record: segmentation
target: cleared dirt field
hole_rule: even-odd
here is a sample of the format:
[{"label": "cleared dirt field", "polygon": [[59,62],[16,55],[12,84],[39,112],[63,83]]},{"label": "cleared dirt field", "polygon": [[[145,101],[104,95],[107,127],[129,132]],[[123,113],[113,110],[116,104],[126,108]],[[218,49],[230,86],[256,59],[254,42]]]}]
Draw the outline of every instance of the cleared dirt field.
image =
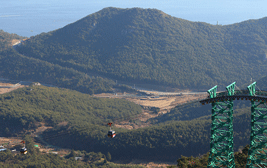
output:
[{"label": "cleared dirt field", "polygon": [[196,95],[188,95],[172,96],[168,96],[156,98],[149,98],[151,97],[145,98],[125,98],[128,100],[140,105],[150,107],[156,107],[160,108],[160,112],[163,113],[167,112],[168,111],[176,106],[180,104],[183,104],[189,102],[193,100],[196,100],[203,97],[204,99],[204,96],[195,94]]},{"label": "cleared dirt field", "polygon": [[142,97],[133,96],[130,94],[120,94],[116,95],[108,93],[103,93],[101,94],[97,94],[93,95],[96,97],[109,98],[116,98],[125,99],[140,105],[147,107],[156,107],[160,108],[161,113],[165,111],[167,111],[173,108],[178,105],[182,104],[195,100],[204,98],[208,95],[202,94],[185,94],[173,96],[161,96],[156,98],[156,96],[152,96]]},{"label": "cleared dirt field", "polygon": [[10,83],[2,82],[0,80],[0,94],[2,94],[10,92],[19,88],[26,87],[27,85],[14,84]]},{"label": "cleared dirt field", "polygon": [[[160,112],[156,114],[148,110],[143,110],[142,114],[139,115],[127,120],[114,122],[114,126],[117,127],[129,129],[134,129],[146,127],[151,125],[150,123],[146,122],[148,119],[157,117],[158,115],[163,114],[170,112],[170,110],[178,105],[181,105],[188,102],[200,99],[204,99],[208,95],[202,94],[181,95],[171,96],[153,96],[141,97],[133,96],[130,94],[125,93],[116,95],[107,93],[107,94],[103,93],[101,94],[93,95],[96,97],[115,98],[119,98],[128,100],[144,107],[156,107],[160,108]],[[138,120],[138,122],[129,122],[129,120]]]},{"label": "cleared dirt field", "polygon": [[14,39],[11,41],[11,45],[15,45],[21,42],[19,41],[21,40],[15,39]]},{"label": "cleared dirt field", "polygon": [[[129,163],[127,164],[132,166],[136,165],[140,165],[143,166],[147,168],[166,168],[168,166],[175,166],[177,163],[176,162],[172,163],[167,163],[153,162],[149,162],[141,160],[135,159],[133,160]],[[118,165],[121,164],[126,164],[122,161],[117,161],[119,162],[114,162],[117,163]]]},{"label": "cleared dirt field", "polygon": [[2,145],[6,147],[8,146],[11,147],[16,145],[21,144],[22,139],[14,137],[0,137],[0,145]]}]

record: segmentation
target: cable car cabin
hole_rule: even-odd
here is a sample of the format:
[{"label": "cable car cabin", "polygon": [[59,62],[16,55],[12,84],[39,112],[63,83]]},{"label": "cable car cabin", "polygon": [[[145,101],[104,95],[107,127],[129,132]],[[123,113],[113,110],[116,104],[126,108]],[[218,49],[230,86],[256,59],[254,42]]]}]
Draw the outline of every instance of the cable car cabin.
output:
[{"label": "cable car cabin", "polygon": [[24,148],[21,148],[20,153],[23,154],[27,154],[27,150],[24,146]]},{"label": "cable car cabin", "polygon": [[116,134],[115,131],[111,130],[109,131],[108,132],[108,137],[113,138],[117,135]]}]

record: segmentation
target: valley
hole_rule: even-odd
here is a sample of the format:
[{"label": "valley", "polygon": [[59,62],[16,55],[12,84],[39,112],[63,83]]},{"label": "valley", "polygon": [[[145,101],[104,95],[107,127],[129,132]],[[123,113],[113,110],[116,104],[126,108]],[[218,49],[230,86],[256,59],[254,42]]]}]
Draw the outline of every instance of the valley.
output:
[{"label": "valley", "polygon": [[[63,157],[70,153],[70,149],[60,147],[51,145],[45,141],[42,137],[43,132],[53,128],[53,127],[49,126],[48,127],[46,123],[43,122],[34,124],[39,126],[31,131],[31,129],[24,133],[20,133],[20,137],[0,137],[0,143],[12,151],[12,153],[16,155],[19,154],[19,149],[24,145],[21,144],[22,138],[22,134],[29,134],[34,140],[34,144],[42,154],[48,153],[53,154],[60,155],[58,156]],[[125,96],[128,98],[118,97],[137,103],[146,107],[154,106],[158,104],[157,106],[165,111],[169,108],[173,107],[177,103],[175,97],[164,97],[160,99],[158,98],[151,98],[151,103],[142,100],[142,103],[138,102],[138,99],[135,97]],[[13,81],[12,83],[8,80],[3,80],[0,84],[0,90],[1,94],[9,93],[17,89],[25,87],[29,87],[29,85],[22,85]],[[153,167],[165,167],[174,165],[177,163],[148,162],[141,160],[135,159],[126,165],[138,165],[150,168]],[[124,124],[120,125],[122,123],[126,121],[121,121],[117,124],[115,124],[115,127],[120,128],[118,127],[124,128],[135,129],[147,126],[151,124],[140,124],[128,127]],[[144,110],[140,117],[136,118],[139,119],[145,123],[146,119],[152,118],[159,115],[151,115],[149,110]],[[103,93],[104,94],[93,95],[96,97],[105,97],[114,98],[111,94]],[[63,122],[58,124],[60,126],[65,126],[68,124]],[[114,162],[119,165],[121,164],[126,164],[122,162]],[[23,82],[26,83],[31,83],[29,82]],[[139,100],[143,98],[139,98]],[[126,94],[128,93],[123,93]]]},{"label": "valley", "polygon": [[[177,106],[189,103],[194,101],[198,101],[207,97],[208,93],[198,92],[181,91],[179,92],[161,92],[149,89],[145,90],[142,90],[135,90],[137,91],[145,93],[150,96],[138,96],[138,94],[134,94],[125,92],[121,93],[108,93],[94,94],[93,97],[106,98],[111,98],[124,99],[135,103],[143,107],[142,113],[135,117],[124,120],[117,121],[114,126],[116,127],[130,129],[134,129],[146,127],[152,125],[146,120],[154,118],[167,113],[173,108]],[[31,82],[27,82],[25,81],[16,83],[14,80],[11,84],[11,81],[7,79],[2,79],[0,82],[0,94],[8,93],[19,88],[28,87]],[[156,114],[148,109],[152,107],[155,107],[159,109]],[[129,120],[139,120],[138,124],[130,123]]]},{"label": "valley", "polygon": [[[113,93],[108,93],[96,94],[92,96],[94,97],[114,99],[124,99],[135,103],[143,107],[142,113],[132,118],[121,120],[115,121],[114,128],[136,129],[141,128],[148,127],[152,125],[151,123],[147,122],[147,120],[169,112],[173,108],[178,105],[179,105],[203,98],[208,95],[202,94],[183,94],[179,93],[178,95],[159,96],[150,93],[150,96],[137,96],[131,93],[124,92],[115,94]],[[62,157],[69,153],[71,149],[68,149],[51,145],[43,139],[41,134],[45,131],[48,131],[49,129],[53,129],[53,127],[49,126],[43,122],[35,124],[39,127],[33,130],[29,129],[26,133],[30,134],[31,137],[35,139],[34,144],[38,145],[38,149],[43,153],[49,153],[56,154]],[[29,87],[29,82],[20,82],[25,84],[21,84],[15,82],[11,82],[8,80],[3,80],[0,84],[0,88],[1,94],[8,93],[17,89],[25,87]],[[164,167],[168,166],[175,165],[175,163],[156,162],[148,162],[141,160],[136,159],[127,164],[132,165],[142,165],[146,167]],[[11,149],[15,145],[21,145],[20,143],[22,139],[15,137],[10,137],[4,138],[4,137],[0,139],[0,143],[4,144]],[[156,114],[148,109],[152,107],[160,108]],[[68,124],[60,123],[58,125],[66,125]],[[35,88],[39,86],[34,86]],[[145,91],[148,92],[149,89]],[[139,122],[132,122],[137,121]],[[152,92],[155,93],[155,91]],[[131,122],[128,121],[131,120]]]}]

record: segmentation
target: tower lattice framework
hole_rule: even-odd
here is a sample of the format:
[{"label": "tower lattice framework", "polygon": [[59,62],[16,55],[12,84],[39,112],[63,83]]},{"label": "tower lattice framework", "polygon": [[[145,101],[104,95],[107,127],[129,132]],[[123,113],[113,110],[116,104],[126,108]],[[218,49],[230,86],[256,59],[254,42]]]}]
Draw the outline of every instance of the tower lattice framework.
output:
[{"label": "tower lattice framework", "polygon": [[[212,120],[211,129],[211,133],[210,152],[209,159],[208,168],[212,167],[213,168],[226,167],[231,168],[235,167],[234,157],[233,144],[233,99],[225,99],[225,100],[218,102],[213,101],[212,104],[212,114],[211,118]],[[229,96],[233,96],[234,94],[235,82],[230,85],[226,87]],[[216,86],[207,91],[209,92],[210,98],[215,98],[216,96],[217,86]]]},{"label": "tower lattice framework", "polygon": [[249,155],[247,161],[247,168],[254,168],[258,167],[263,168],[267,168],[267,106],[265,101],[258,101],[258,102],[254,99],[252,98],[256,96],[256,89],[255,91],[256,83],[257,82],[255,82],[248,86],[249,93],[251,97],[252,95],[251,102],[251,128],[250,143],[250,147],[248,155]]}]

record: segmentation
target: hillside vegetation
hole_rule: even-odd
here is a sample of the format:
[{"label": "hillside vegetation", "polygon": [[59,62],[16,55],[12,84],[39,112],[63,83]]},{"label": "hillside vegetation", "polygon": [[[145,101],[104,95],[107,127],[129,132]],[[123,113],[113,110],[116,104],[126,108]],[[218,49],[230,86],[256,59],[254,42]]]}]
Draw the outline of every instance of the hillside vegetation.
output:
[{"label": "hillside vegetation", "polygon": [[[74,168],[78,167],[81,168],[85,167],[90,168],[102,167],[104,168],[108,167],[113,168],[141,168],[145,166],[137,165],[116,164],[109,162],[111,158],[110,154],[105,155],[99,152],[97,153],[92,152],[88,153],[85,151],[75,151],[73,150],[68,154],[63,157],[59,157],[58,155],[52,154],[41,153],[38,148],[35,148],[32,140],[28,135],[24,138],[27,144],[27,146],[29,153],[26,155],[16,155],[12,154],[10,150],[4,152],[0,152],[0,166],[3,168],[31,167],[36,167],[40,168],[45,167],[51,167],[68,168],[66,167]],[[202,168],[207,167],[208,163],[208,159],[209,153],[196,157],[187,157],[183,156],[176,161],[178,162],[177,166],[167,166],[167,168],[172,168],[176,167],[181,168],[189,167]],[[249,146],[247,146],[237,152],[234,153],[236,167],[245,167],[247,162],[248,152]],[[73,159],[78,156],[83,158],[77,161]]]},{"label": "hillside vegetation", "polygon": [[[177,167],[180,168],[190,167],[191,168],[206,168],[208,164],[209,153],[206,154],[199,157],[187,157],[183,156],[179,159],[176,161],[178,162]],[[246,145],[242,150],[240,147],[239,151],[234,153],[235,163],[235,167],[241,168],[245,168],[246,167],[248,155],[249,145]]]},{"label": "hillside vegetation", "polygon": [[[211,111],[212,107],[211,104],[202,105],[198,102],[195,103],[187,105],[179,105],[172,109],[171,109],[169,113],[167,113],[160,115],[157,117],[149,119],[149,121],[153,123],[153,124],[164,123],[171,121],[176,121],[183,120],[181,121],[190,120],[196,119],[201,117],[206,116],[207,119],[210,119]],[[235,112],[240,112],[240,109],[244,109],[251,106],[249,101],[246,101],[234,100],[234,110],[238,110]]]},{"label": "hillside vegetation", "polygon": [[96,76],[89,76],[86,74],[73,69],[60,66],[56,64],[50,63],[49,62],[24,56],[18,53],[12,49],[8,49],[0,53],[0,66],[5,68],[0,69],[0,76],[5,78],[19,80],[36,82],[40,82],[46,84],[50,84],[58,87],[67,88],[90,94],[108,92],[112,92],[112,87],[115,87],[115,82],[111,80],[104,78]]},{"label": "hillside vegetation", "polygon": [[104,125],[116,118],[124,119],[130,116],[134,116],[142,112],[141,108],[140,106],[128,101],[120,99],[97,98],[74,91],[49,87],[40,86],[38,87],[30,87],[19,89],[7,94],[0,95],[0,123],[2,128],[8,128],[6,129],[0,129],[1,133],[5,135],[11,135],[25,129],[36,128],[36,122],[44,122],[52,126],[56,126],[62,122],[66,122],[71,126],[75,125],[76,127],[81,126]]},{"label": "hillside vegetation", "polygon": [[262,90],[266,91],[267,89],[267,84],[266,86],[267,80],[267,76],[265,77],[263,77],[258,80],[256,80],[257,84],[256,82],[256,89],[258,90]]},{"label": "hillside vegetation", "polygon": [[263,18],[258,20],[250,20],[235,24],[223,26],[217,25],[212,25],[200,22],[192,22],[178,18],[173,17],[155,9],[146,9],[134,8],[130,9],[106,8],[102,10],[57,30],[32,37],[24,43],[18,51],[26,56],[45,61],[65,67],[72,68],[80,72],[92,74],[96,73],[100,75],[130,82],[156,84],[181,88],[198,89],[207,89],[216,84],[224,87],[234,81],[241,84],[249,81],[251,77],[258,78],[265,75],[266,68],[267,38],[267,31],[266,26],[267,18]]},{"label": "hillside vegetation", "polygon": [[[63,134],[61,139],[53,138],[49,139],[49,133],[44,135],[48,136],[48,141],[53,144],[65,147],[73,146],[73,143],[77,143],[75,145],[76,149],[83,150],[85,147],[87,150],[98,151],[105,153],[110,152],[114,160],[118,160],[131,161],[132,159],[136,159],[164,161],[173,161],[182,156],[180,155],[189,156],[196,156],[204,154],[209,151],[210,129],[211,121],[210,123],[210,118],[202,118],[188,121],[174,121],[139,129],[127,131],[118,129],[116,127],[117,134],[115,139],[107,139],[105,134],[100,137],[91,136],[94,132],[93,130],[79,131],[73,131],[69,134],[64,134],[65,131],[59,130],[50,134],[52,135]],[[243,110],[234,116],[234,150],[237,151],[239,147],[249,144],[250,130],[249,124],[250,120],[249,109]]]},{"label": "hillside vegetation", "polygon": [[0,29],[0,52],[6,49],[6,48],[10,48],[12,43],[12,40],[16,39],[17,40],[22,40],[23,38],[24,37],[14,34],[12,34],[5,32],[4,31]]},{"label": "hillside vegetation", "polygon": [[[197,118],[193,115],[186,119],[182,113],[180,117],[176,115],[177,120],[163,122],[157,125],[133,130],[129,130],[118,128],[113,128],[118,133],[114,139],[107,138],[108,127],[106,122],[118,122],[141,113],[141,107],[125,100],[115,99],[103,99],[92,97],[88,95],[66,89],[52,88],[42,86],[32,87],[18,89],[12,92],[6,94],[0,95],[0,117],[1,135],[9,136],[14,135],[22,131],[24,133],[28,130],[37,128],[39,122],[44,122],[48,125],[53,126],[53,129],[49,129],[41,135],[42,139],[51,144],[61,147],[90,152],[110,153],[114,161],[120,160],[129,161],[133,159],[138,159],[164,161],[174,161],[181,157],[181,155],[188,156],[197,156],[208,152],[209,148],[210,130],[211,119],[204,113]],[[235,151],[241,146],[246,146],[249,142],[250,109],[246,109],[238,110],[234,117],[234,137]]]},{"label": "hillside vegetation", "polygon": [[111,80],[97,76],[88,76],[87,74],[78,71],[71,68],[65,67],[45,61],[38,59],[27,57],[16,52],[12,47],[11,41],[15,39],[17,40],[21,40],[24,38],[17,35],[8,33],[0,30],[0,65],[1,67],[0,72],[0,76],[8,79],[28,81],[36,82],[36,81],[60,87],[67,88],[90,94],[106,92],[112,92],[112,86],[121,89],[126,89],[119,86],[115,86],[115,82]]},{"label": "hillside vegetation", "polygon": [[[135,165],[115,164],[110,161],[110,155],[105,156],[104,154],[100,153],[96,153],[92,152],[88,153],[85,151],[75,151],[73,150],[68,154],[63,157],[50,153],[40,152],[39,148],[34,147],[34,143],[29,135],[24,138],[27,145],[28,154],[26,155],[15,154],[9,150],[3,151],[5,152],[0,152],[0,168],[23,168],[27,167],[28,168],[32,167],[45,168],[49,167],[66,168],[108,168],[106,167],[113,168],[144,168],[140,165]],[[79,160],[75,160],[75,157],[81,157],[83,161]]]}]

